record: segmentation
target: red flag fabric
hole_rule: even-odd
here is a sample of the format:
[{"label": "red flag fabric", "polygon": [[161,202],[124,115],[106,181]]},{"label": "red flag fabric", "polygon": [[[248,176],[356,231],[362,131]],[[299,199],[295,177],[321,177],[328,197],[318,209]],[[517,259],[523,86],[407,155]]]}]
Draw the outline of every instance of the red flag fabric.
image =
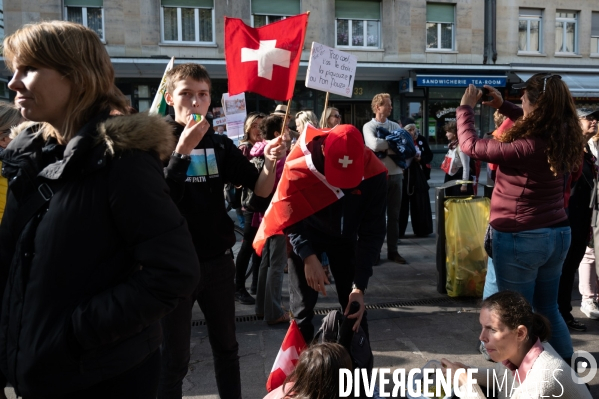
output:
[{"label": "red flag fabric", "polygon": [[[296,223],[312,215],[341,198],[344,194],[342,190],[329,184],[324,175],[317,171],[312,162],[312,157],[307,145],[315,136],[326,136],[332,130],[320,130],[307,123],[305,131],[300,135],[298,142],[287,157],[282,176],[269,207],[266,212],[254,240],[253,246],[259,256],[261,254],[267,238],[273,235],[282,234],[283,229]],[[370,149],[364,146],[364,180],[387,170],[383,163],[378,159]]]},{"label": "red flag fabric", "polygon": [[306,347],[306,344],[295,320],[292,320],[288,330],[278,354],[273,365],[271,372],[267,381],[266,387],[269,393],[283,384],[286,377],[294,370],[300,354]]},{"label": "red flag fabric", "polygon": [[228,89],[230,96],[247,91],[255,92],[271,99],[285,101],[292,98],[308,20],[308,14],[300,14],[257,28],[248,27],[241,19],[225,17],[225,52],[228,81]]}]

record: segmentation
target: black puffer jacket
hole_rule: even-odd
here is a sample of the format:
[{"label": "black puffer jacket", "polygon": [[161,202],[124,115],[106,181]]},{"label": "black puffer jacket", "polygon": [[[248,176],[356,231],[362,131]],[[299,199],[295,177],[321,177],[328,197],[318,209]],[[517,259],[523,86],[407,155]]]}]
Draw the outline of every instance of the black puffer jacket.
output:
[{"label": "black puffer jacket", "polygon": [[[174,146],[170,127],[159,118],[142,115],[110,117],[106,113],[90,121],[64,148],[32,128],[22,131],[2,154],[3,174],[10,181],[7,208],[0,229],[0,287],[4,290],[0,328],[0,367],[19,395],[46,398],[60,397],[64,393],[85,388],[123,373],[142,361],[159,347],[162,338],[159,319],[176,307],[180,298],[190,295],[199,280],[199,265],[185,221],[170,198],[159,157],[167,158]],[[11,227],[19,210],[31,195],[37,195],[38,184],[54,180],[54,195],[48,207],[43,208],[17,235]]]}]

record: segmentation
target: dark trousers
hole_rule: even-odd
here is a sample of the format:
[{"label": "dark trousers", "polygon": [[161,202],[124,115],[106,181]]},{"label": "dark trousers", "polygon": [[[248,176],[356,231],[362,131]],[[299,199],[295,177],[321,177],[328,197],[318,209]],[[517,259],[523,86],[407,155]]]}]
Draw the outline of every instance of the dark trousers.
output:
[{"label": "dark trousers", "polygon": [[[314,308],[318,300],[319,293],[308,286],[305,275],[304,264],[300,257],[294,252],[290,255],[293,261],[288,270],[289,276],[290,306],[293,314],[306,343],[310,343],[314,336],[314,327],[312,323],[314,315]],[[325,244],[311,243],[320,260],[320,254],[326,252],[330,263],[329,267],[334,279],[339,302],[344,312],[348,304],[353,282],[355,270],[355,252],[353,243],[329,243]],[[360,325],[368,336],[368,329],[366,311]]]},{"label": "dark trousers", "polygon": [[[66,394],[62,394],[53,398],[68,399],[104,399],[108,398],[115,399],[155,399],[158,386],[158,379],[160,371],[160,351],[156,350],[138,365],[124,373],[109,380],[105,381],[83,390]],[[36,398],[28,396],[23,399],[34,399]]]},{"label": "dark trousers", "polygon": [[234,297],[235,287],[233,282],[235,267],[230,254],[225,254],[208,261],[200,261],[201,280],[191,298],[181,301],[175,310],[162,319],[163,335],[162,353],[163,359],[158,392],[158,399],[182,399],[182,381],[187,373],[190,356],[191,319],[193,303],[197,300],[206,320],[209,340],[212,349],[217,387],[221,399],[236,399],[241,398],[241,389],[238,348],[235,332],[235,310]]},{"label": "dark trousers", "polygon": [[258,228],[251,226],[254,213],[252,212],[243,211],[244,219],[244,225],[243,240],[235,262],[236,269],[235,278],[236,291],[245,288],[246,277],[246,273],[251,257],[253,268],[252,287],[256,287],[260,262],[261,258],[257,255],[252,246]]},{"label": "dark trousers", "polygon": [[557,301],[560,313],[566,322],[574,319],[571,313],[572,309],[571,302],[572,291],[576,272],[584,256],[586,250],[590,229],[590,212],[585,209],[582,215],[578,212],[569,214],[569,219],[571,226],[572,238],[570,246],[562,267],[562,272],[559,284]]}]

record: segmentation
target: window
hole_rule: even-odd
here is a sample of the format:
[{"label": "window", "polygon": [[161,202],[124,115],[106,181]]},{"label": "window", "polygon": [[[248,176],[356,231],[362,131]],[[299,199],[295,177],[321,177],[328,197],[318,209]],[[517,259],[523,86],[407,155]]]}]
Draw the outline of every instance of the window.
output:
[{"label": "window", "polygon": [[592,12],[592,16],[591,39],[591,54],[599,54],[599,12]]},{"label": "window", "polygon": [[364,48],[380,48],[380,24],[381,16],[380,10],[381,6],[379,1],[351,0],[335,0],[336,30],[336,47]]},{"label": "window", "polygon": [[453,43],[454,43],[455,31],[454,27],[455,23],[455,4],[447,4],[427,3],[426,20],[426,49],[429,50],[446,51],[455,49]]},{"label": "window", "polygon": [[166,43],[193,43],[197,44],[214,42],[214,4],[213,0],[161,0],[161,5],[162,41]]},{"label": "window", "polygon": [[518,52],[542,52],[541,40],[542,38],[542,9],[519,9],[519,31]]},{"label": "window", "polygon": [[573,54],[578,52],[577,43],[577,13],[569,11],[558,11],[556,13],[556,30],[555,34],[556,40],[556,53],[569,53]]},{"label": "window", "polygon": [[289,0],[274,2],[270,0],[252,0],[251,4],[252,18],[252,27],[260,27],[283,19],[287,16],[291,16],[300,14],[300,0]]},{"label": "window", "polygon": [[104,25],[103,4],[103,0],[64,0],[64,11],[66,20],[72,22],[81,24],[89,28],[97,33],[101,40],[104,40]]},{"label": "window", "polygon": [[6,83],[5,79],[0,79],[0,98],[7,100],[9,99],[9,90],[7,86],[7,81]]}]

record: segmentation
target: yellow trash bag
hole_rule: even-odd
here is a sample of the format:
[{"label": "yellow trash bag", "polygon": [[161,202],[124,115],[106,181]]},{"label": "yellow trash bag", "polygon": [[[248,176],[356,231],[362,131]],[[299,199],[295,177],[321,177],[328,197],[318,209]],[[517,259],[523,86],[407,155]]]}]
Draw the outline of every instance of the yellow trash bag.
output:
[{"label": "yellow trash bag", "polygon": [[453,297],[467,296],[474,297],[482,297],[487,269],[487,256],[484,246],[485,233],[489,221],[490,205],[490,199],[485,197],[467,197],[461,198],[447,198],[444,203],[446,246],[446,288],[448,296]]}]

